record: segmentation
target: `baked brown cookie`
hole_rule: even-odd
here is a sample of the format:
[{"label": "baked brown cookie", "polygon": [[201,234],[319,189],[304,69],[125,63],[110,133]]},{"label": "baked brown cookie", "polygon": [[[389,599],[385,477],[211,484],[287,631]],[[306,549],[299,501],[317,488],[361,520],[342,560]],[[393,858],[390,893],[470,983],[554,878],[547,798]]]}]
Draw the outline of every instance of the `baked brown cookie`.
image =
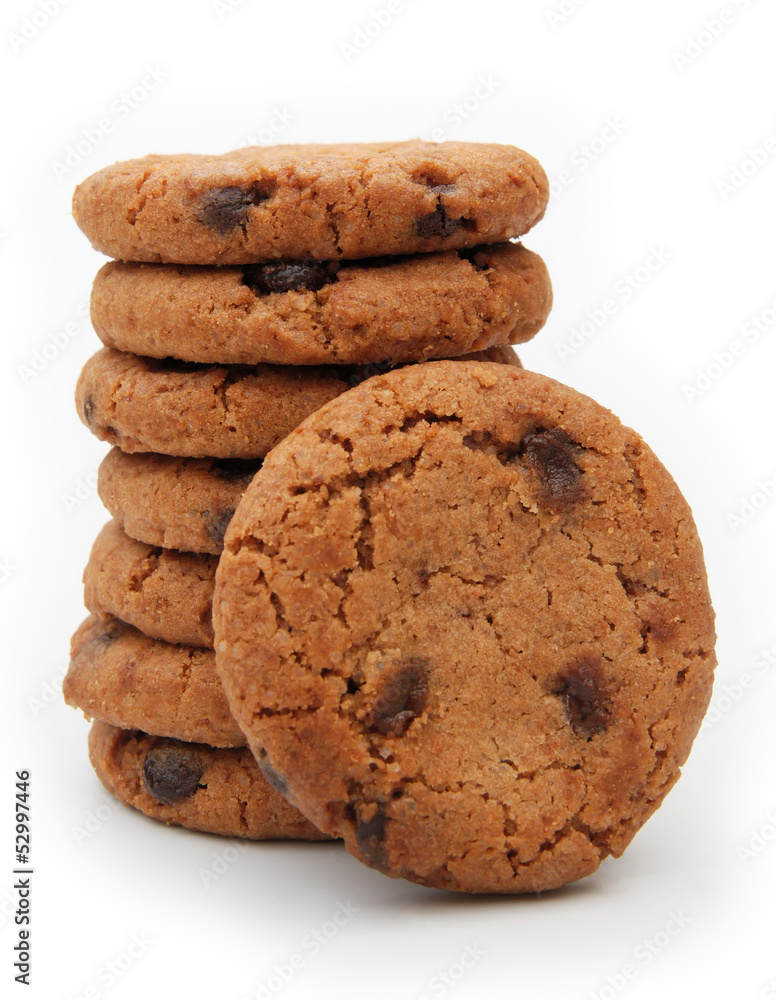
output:
[{"label": "baked brown cookie", "polygon": [[[178,361],[145,358],[104,347],[88,360],[81,373],[75,390],[78,415],[95,436],[129,453],[153,452],[182,457],[209,457],[233,459],[255,459],[263,457],[299,423],[326,402],[389,366],[379,364],[341,367],[245,366],[210,366]],[[502,363],[521,364],[511,348],[495,347],[483,353]]]},{"label": "baked brown cookie", "polygon": [[222,155],[154,155],[113,164],[88,177],[75,191],[72,208],[75,220],[97,250],[120,260],[200,264],[241,264],[285,258],[331,260],[436,251],[505,241],[528,231],[544,214],[550,189],[546,175],[534,157],[512,146],[461,142],[432,143],[415,140],[407,142],[325,145],[284,145],[241,149]]},{"label": "baked brown cookie", "polygon": [[155,452],[180,456],[254,459],[263,456],[306,416],[348,388],[345,378],[334,369],[297,368],[274,366],[205,366],[170,360],[160,361],[104,348],[87,361],[77,383],[76,402],[80,418],[97,437],[130,452]]},{"label": "baked brown cookie", "polygon": [[94,327],[105,346],[157,358],[173,357],[194,362],[224,364],[358,364],[386,361],[397,363],[455,356],[501,344],[527,342],[544,324],[551,308],[552,294],[548,272],[541,258],[519,245],[508,243],[472,250],[333,264],[310,261],[227,267],[206,267],[110,262],[99,271],[92,290],[91,315]]},{"label": "baked brown cookie", "polygon": [[149,637],[174,643],[213,648],[212,597],[218,556],[214,555],[178,551],[152,546],[130,538],[113,520],[105,525],[94,543],[84,575],[86,609],[104,618],[116,617],[135,627]]},{"label": "baked brown cookie", "polygon": [[242,494],[260,465],[260,461],[222,460],[207,458],[181,458],[151,453],[127,454],[114,447],[99,466],[97,487],[100,498],[108,510],[129,536],[150,545],[193,552],[218,554],[222,549],[224,533]]},{"label": "baked brown cookie", "polygon": [[263,778],[248,748],[219,748],[149,735],[139,731],[125,731],[96,720],[92,725],[89,737],[89,753],[92,764],[103,785],[120,801],[159,821],[199,831],[254,840],[287,839],[316,841],[329,839],[304,818],[284,797]]},{"label": "baked brown cookie", "polygon": [[286,784],[288,798],[323,831],[344,837],[349,851],[371,867],[427,885],[471,892],[518,892],[550,889],[592,873],[607,855],[619,856],[677,779],[709,701],[714,665],[713,618],[701,548],[690,510],[675,483],[641,438],[592,400],[544,376],[492,364],[432,362],[376,377],[312,415],[272,452],[246,492],[230,525],[217,573],[214,612],[218,668],[233,712],[265,771]]},{"label": "baked brown cookie", "polygon": [[93,615],[82,624],[72,638],[70,667],[62,685],[66,703],[82,710],[86,716],[126,729],[138,728],[153,734],[223,747],[245,745],[245,739],[230,712],[215,667],[213,650],[172,644],[149,638],[131,626],[116,619],[105,620]]}]

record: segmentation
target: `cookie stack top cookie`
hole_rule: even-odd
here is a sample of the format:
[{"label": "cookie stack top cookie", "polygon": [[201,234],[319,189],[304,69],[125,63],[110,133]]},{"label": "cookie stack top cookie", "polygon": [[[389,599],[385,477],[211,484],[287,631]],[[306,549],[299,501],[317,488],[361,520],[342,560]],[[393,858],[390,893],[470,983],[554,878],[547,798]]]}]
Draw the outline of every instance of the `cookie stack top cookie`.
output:
[{"label": "cookie stack top cookie", "polygon": [[281,259],[338,260],[463,248],[508,240],[528,232],[544,215],[549,191],[547,176],[536,159],[513,146],[451,142],[436,144],[418,140],[394,143],[284,145],[246,148],[219,156],[150,156],[115,164],[92,175],[75,190],[74,218],[97,249],[119,260],[192,264],[240,264]]}]

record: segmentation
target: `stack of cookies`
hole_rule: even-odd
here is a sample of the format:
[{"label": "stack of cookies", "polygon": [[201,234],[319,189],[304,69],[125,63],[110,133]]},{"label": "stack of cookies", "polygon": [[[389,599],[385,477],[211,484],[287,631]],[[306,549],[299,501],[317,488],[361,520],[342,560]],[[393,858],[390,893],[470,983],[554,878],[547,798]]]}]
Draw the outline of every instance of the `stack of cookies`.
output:
[{"label": "stack of cookies", "polygon": [[[269,763],[217,671],[213,617],[214,585],[228,525],[265,457],[309,417],[363,387],[446,358],[452,381],[475,369],[520,371],[510,344],[526,341],[543,326],[551,305],[550,279],[540,258],[512,240],[529,230],[545,213],[548,179],[535,159],[512,146],[408,143],[252,148],[221,156],[148,157],[111,166],[88,178],[75,192],[74,217],[96,248],[115,259],[99,271],[92,292],[92,321],[104,347],[87,362],[77,386],[78,414],[93,434],[114,446],[99,468],[99,494],[112,517],[94,544],[85,575],[85,602],[91,615],[75,633],[64,698],[93,719],[89,755],[102,782],[119,799],[164,822],[235,837],[315,839],[344,835],[313,808],[317,825],[296,809],[285,777]],[[323,427],[318,435],[316,491],[327,490],[332,450],[346,444]],[[312,578],[339,558],[331,525],[308,567]],[[270,604],[278,623],[296,612],[292,603]],[[286,455],[291,467],[310,467],[306,451]],[[363,438],[377,454],[382,439],[369,424]],[[360,538],[363,566],[373,563],[372,543]],[[252,596],[265,586],[264,568],[256,567]],[[311,771],[326,765],[325,740]],[[263,542],[249,543],[258,557]]]}]

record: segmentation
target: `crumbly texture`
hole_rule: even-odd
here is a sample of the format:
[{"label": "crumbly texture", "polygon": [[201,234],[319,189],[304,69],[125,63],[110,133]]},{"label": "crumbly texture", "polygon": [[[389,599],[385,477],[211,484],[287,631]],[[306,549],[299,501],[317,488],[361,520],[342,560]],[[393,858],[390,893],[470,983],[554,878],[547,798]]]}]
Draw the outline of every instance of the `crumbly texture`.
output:
[{"label": "crumbly texture", "polygon": [[212,650],[168,643],[150,638],[131,626],[116,619],[103,619],[93,615],[79,627],[72,639],[70,667],[63,683],[63,692],[66,703],[82,710],[86,716],[126,729],[141,729],[146,733],[224,747],[245,745],[245,739],[229,710],[215,667],[215,656]]},{"label": "crumbly texture", "polygon": [[222,550],[224,534],[242,494],[260,466],[260,460],[253,461],[180,458],[150,453],[127,454],[114,447],[100,464],[98,475],[98,493],[105,506],[128,535],[149,545],[192,552],[217,554]]},{"label": "crumbly texture", "polygon": [[84,575],[85,604],[88,610],[104,618],[116,617],[134,626],[147,636],[169,642],[213,648],[212,607],[213,585],[219,556],[166,549],[146,544],[130,538],[115,521],[110,521],[102,530],[94,543]]},{"label": "crumbly texture", "polygon": [[197,264],[240,264],[284,259],[331,260],[446,250],[504,241],[525,233],[543,217],[550,189],[545,172],[533,157],[511,145],[413,142],[323,145],[284,145],[241,149],[219,156],[191,155],[151,156],[117,163],[92,174],[74,191],[74,219],[96,249],[119,260]]},{"label": "crumbly texture", "polygon": [[[146,358],[104,347],[88,360],[81,373],[76,387],[76,406],[82,421],[99,439],[119,447],[127,453],[152,452],[181,457],[208,457],[232,459],[256,459],[264,456],[311,412],[384,368],[381,364],[340,367],[246,366],[209,366],[186,362]],[[521,365],[511,348],[495,347],[481,353],[499,363]]]},{"label": "crumbly texture", "polygon": [[345,263],[334,267],[313,262],[241,267],[200,267],[111,262],[99,271],[92,290],[91,315],[94,327],[105,346],[157,358],[173,357],[192,362],[243,364],[272,363],[298,365],[418,361],[459,355],[501,344],[526,342],[543,326],[551,308],[552,290],[546,267],[539,256],[518,245],[508,243],[469,251],[452,251],[383,260]]},{"label": "crumbly texture", "polygon": [[203,366],[169,360],[161,361],[103,348],[86,363],[77,383],[76,404],[83,423],[99,438],[128,452],[152,452],[185,457],[205,457],[255,459],[263,456],[310,413],[349,388],[346,379],[334,369],[309,369],[273,366]]},{"label": "crumbly texture", "polygon": [[264,779],[248,748],[220,748],[148,735],[139,731],[125,731],[96,720],[92,726],[89,737],[89,753],[92,764],[103,785],[120,801],[157,820],[198,831],[253,840],[288,839],[316,841],[328,839],[287,802],[283,796]]},{"label": "crumbly texture", "polygon": [[318,411],[274,450],[246,492],[228,530],[217,574],[214,609],[218,669],[233,711],[265,771],[285,782],[289,799],[323,831],[344,837],[348,850],[371,867],[427,885],[471,892],[519,892],[551,889],[593,872],[607,855],[619,856],[677,779],[710,698],[714,661],[713,617],[700,544],[689,507],[671,478],[640,437],[592,400],[541,375],[492,364],[432,362],[375,378]]}]

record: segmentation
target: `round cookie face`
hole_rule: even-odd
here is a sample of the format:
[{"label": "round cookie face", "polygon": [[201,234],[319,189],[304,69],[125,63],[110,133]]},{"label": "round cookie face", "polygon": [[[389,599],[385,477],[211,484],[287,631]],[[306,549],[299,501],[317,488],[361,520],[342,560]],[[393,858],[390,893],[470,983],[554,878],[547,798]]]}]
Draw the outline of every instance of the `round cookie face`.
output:
[{"label": "round cookie face", "polygon": [[420,361],[463,354],[496,345],[528,341],[543,326],[551,307],[553,291],[542,259],[521,246],[508,243],[459,251],[331,265],[312,261],[238,267],[200,267],[110,262],[98,273],[92,291],[91,314],[94,327],[105,346],[157,358],[173,357],[192,362],[242,364],[271,363],[301,365]]},{"label": "round cookie face", "polygon": [[260,460],[253,461],[181,458],[150,453],[127,454],[114,447],[100,464],[98,475],[98,493],[104,505],[129,536],[149,545],[192,552],[219,554],[223,547],[223,537],[241,496],[261,464]]},{"label": "round cookie face", "polygon": [[141,729],[145,732],[216,746],[242,746],[246,741],[230,712],[215,666],[213,650],[172,644],[150,638],[129,625],[116,619],[102,619],[93,615],[82,624],[72,638],[70,667],[63,683],[63,694],[67,704],[80,709],[89,717],[126,729]]},{"label": "round cookie face", "polygon": [[[390,363],[340,367],[246,366],[209,366],[171,360],[156,360],[105,348],[89,358],[80,375],[76,389],[76,406],[82,421],[96,436],[128,453],[152,452],[181,457],[207,457],[253,460],[263,457],[298,424],[326,402],[389,367]],[[496,346],[481,354],[501,363],[521,365],[512,349]]]},{"label": "round cookie face", "polygon": [[282,795],[265,780],[248,748],[219,748],[149,735],[138,731],[125,731],[96,720],[92,726],[89,737],[89,751],[92,764],[103,785],[119,800],[157,820],[199,831],[254,840],[284,839],[329,840],[287,802]]},{"label": "round cookie face", "polygon": [[134,626],[146,635],[163,641],[213,648],[212,597],[218,556],[172,550],[151,546],[130,538],[115,521],[106,524],[95,541],[84,575],[85,601],[87,609],[103,618],[115,617]]},{"label": "round cookie face", "polygon": [[96,249],[119,260],[202,264],[240,264],[276,260],[280,258],[331,260],[436,251],[502,242],[527,232],[544,214],[550,189],[545,172],[532,156],[512,146],[451,142],[438,144],[414,140],[409,142],[325,145],[293,145],[245,148],[220,156],[187,155],[146,157],[114,164],[91,175],[74,191],[74,219]]},{"label": "round cookie face", "polygon": [[218,667],[231,707],[261,763],[286,783],[288,798],[322,830],[343,836],[349,851],[372,867],[431,886],[474,892],[519,892],[551,889],[593,872],[607,855],[619,855],[677,779],[709,700],[713,671],[713,620],[701,550],[690,510],[672,479],[639,436],[593,401],[541,375],[489,364],[434,362],[374,378],[316,413],[275,449],[243,497],[229,529],[217,574],[214,610]]}]

